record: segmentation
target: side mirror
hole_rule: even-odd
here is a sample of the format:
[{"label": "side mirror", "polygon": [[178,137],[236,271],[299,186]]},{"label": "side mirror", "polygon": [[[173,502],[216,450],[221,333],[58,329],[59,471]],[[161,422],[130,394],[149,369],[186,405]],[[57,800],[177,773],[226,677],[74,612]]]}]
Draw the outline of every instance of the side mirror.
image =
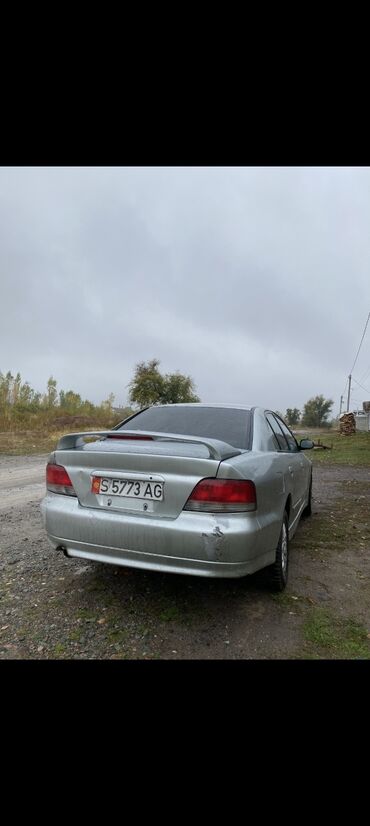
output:
[{"label": "side mirror", "polygon": [[299,446],[300,450],[304,450],[313,449],[314,447],[314,443],[312,440],[308,439],[302,439],[300,442]]}]

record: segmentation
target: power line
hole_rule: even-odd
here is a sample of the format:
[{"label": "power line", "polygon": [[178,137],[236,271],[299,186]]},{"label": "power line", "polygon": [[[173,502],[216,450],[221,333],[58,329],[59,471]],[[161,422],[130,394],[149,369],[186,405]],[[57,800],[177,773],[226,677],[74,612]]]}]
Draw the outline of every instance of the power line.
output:
[{"label": "power line", "polygon": [[350,403],[351,385],[352,373],[358,358],[365,335],[370,317],[370,313],[369,311],[364,330],[360,343],[355,359],[353,366],[348,377],[349,387],[348,385],[347,407],[347,412],[349,411]]},{"label": "power line", "polygon": [[351,370],[350,371],[350,376],[352,373],[354,368],[357,361],[358,356],[361,349],[362,344],[366,333],[366,331],[370,317],[370,312],[369,312],[365,326],[363,334],[361,340],[355,359],[354,363]]},{"label": "power line", "polygon": [[358,385],[364,390],[368,393],[370,394],[370,390],[369,389],[365,387],[353,377],[352,378],[354,379],[352,380],[356,382],[357,386]]},{"label": "power line", "polygon": [[366,370],[364,374],[362,375],[361,380],[361,381],[365,381],[368,377],[370,374],[370,365]]}]

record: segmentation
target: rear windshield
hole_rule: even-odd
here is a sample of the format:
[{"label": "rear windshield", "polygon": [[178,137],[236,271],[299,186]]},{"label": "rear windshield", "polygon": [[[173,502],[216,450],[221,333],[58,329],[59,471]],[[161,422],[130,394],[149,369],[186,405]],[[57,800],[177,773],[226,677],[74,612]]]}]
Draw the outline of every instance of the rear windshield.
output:
[{"label": "rear windshield", "polygon": [[250,411],[230,408],[204,407],[191,406],[187,407],[170,406],[155,406],[138,413],[135,417],[121,425],[117,430],[143,430],[217,439],[238,448],[249,449]]}]

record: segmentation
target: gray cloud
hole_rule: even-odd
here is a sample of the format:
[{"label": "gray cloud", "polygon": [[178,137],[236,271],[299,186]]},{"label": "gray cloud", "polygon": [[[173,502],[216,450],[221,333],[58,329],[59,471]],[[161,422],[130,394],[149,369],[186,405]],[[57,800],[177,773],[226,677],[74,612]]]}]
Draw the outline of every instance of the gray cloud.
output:
[{"label": "gray cloud", "polygon": [[[0,371],[20,371],[23,378],[42,391],[50,374],[57,378],[59,388],[72,388],[94,401],[100,401],[113,391],[118,402],[126,402],[127,388],[136,362],[158,356],[163,370],[191,373],[202,400],[259,403],[284,411],[288,405],[301,407],[310,396],[322,393],[335,399],[336,410],[370,309],[369,288],[370,234],[370,169],[359,168],[4,168],[0,170]],[[367,334],[356,369],[358,381],[370,366],[370,338]],[[370,397],[356,385],[353,399]]]}]

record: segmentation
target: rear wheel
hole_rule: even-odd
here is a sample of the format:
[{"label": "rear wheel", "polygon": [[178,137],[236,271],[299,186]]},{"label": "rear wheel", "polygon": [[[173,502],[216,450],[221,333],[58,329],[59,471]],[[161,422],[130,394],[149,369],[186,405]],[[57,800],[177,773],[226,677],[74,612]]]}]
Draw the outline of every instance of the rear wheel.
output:
[{"label": "rear wheel", "polygon": [[276,551],[276,556],[275,563],[267,568],[266,571],[270,587],[275,591],[279,592],[284,590],[286,586],[288,578],[289,552],[289,540],[288,517],[286,512],[285,512],[282,526]]}]

